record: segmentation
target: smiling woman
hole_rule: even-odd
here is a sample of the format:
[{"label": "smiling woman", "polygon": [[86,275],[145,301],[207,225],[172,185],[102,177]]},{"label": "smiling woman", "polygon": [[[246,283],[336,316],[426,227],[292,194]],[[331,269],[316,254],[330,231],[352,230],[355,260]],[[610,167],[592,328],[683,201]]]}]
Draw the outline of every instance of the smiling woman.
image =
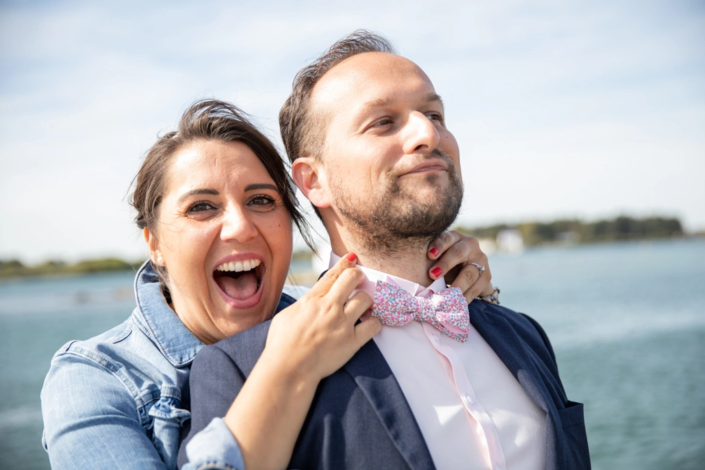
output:
[{"label": "smiling woman", "polygon": [[[236,107],[216,100],[197,102],[183,115],[177,131],[164,135],[151,147],[135,180],[132,204],[137,211],[136,222],[149,246],[150,258],[138,271],[135,281],[136,308],[126,322],[90,340],[68,342],[54,356],[42,390],[43,442],[53,469],[114,468],[175,469],[181,434],[190,428],[188,388],[191,363],[200,349],[274,317],[265,348],[241,393],[228,409],[196,435],[188,449],[189,462],[183,468],[199,468],[207,462],[219,468],[279,468],[286,465],[320,380],[345,364],[380,328],[378,319],[357,322],[372,302],[364,292],[351,295],[364,276],[355,267],[357,255],[349,254],[323,276],[315,286],[297,301],[282,291],[291,259],[293,223],[307,240],[307,227],[299,208],[283,162],[273,145]],[[469,261],[487,262],[482,253],[456,234],[435,241],[428,253],[444,269]],[[490,279],[469,283],[463,291],[481,289]]]},{"label": "smiling woman", "polygon": [[[174,153],[169,166],[166,190],[161,205],[158,225],[144,228],[146,241],[161,272],[168,275],[170,283],[180,287],[170,290],[172,306],[186,326],[204,343],[212,343],[262,322],[270,317],[279,300],[278,295],[263,296],[263,291],[282,292],[292,252],[292,236],[291,217],[284,202],[284,194],[250,147],[239,141],[227,142],[208,140],[196,140]],[[233,243],[240,248],[233,252]]]}]

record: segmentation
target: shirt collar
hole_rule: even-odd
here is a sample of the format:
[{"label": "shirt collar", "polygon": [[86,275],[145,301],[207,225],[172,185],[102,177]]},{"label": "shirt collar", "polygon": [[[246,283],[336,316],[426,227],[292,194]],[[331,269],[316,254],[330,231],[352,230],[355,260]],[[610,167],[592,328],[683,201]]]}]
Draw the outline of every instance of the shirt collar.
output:
[{"label": "shirt collar", "polygon": [[[424,287],[415,282],[369,268],[362,266],[357,266],[365,275],[365,279],[355,292],[362,291],[366,293],[374,300],[376,289],[376,282],[379,281],[391,283],[396,285],[412,295],[416,296],[425,297],[433,293],[436,293],[447,288],[444,277],[435,280],[429,287]],[[331,251],[329,265],[329,269],[333,267],[341,258]]]},{"label": "shirt collar", "polygon": [[203,347],[203,343],[187,328],[167,303],[162,293],[158,275],[152,268],[148,260],[141,267],[136,275],[134,287],[137,306],[133,315],[136,319],[139,327],[152,341],[159,349],[168,361],[177,368],[191,363],[199,350]]}]

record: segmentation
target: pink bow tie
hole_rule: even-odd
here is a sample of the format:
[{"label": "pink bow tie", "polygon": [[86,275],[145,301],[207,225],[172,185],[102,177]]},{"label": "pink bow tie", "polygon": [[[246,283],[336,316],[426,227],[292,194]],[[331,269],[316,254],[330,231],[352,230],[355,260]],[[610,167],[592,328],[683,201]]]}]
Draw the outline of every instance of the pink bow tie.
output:
[{"label": "pink bow tie", "polygon": [[381,281],[377,281],[373,307],[372,308],[373,316],[379,318],[384,325],[393,326],[402,326],[414,320],[427,322],[450,338],[463,343],[467,340],[470,325],[468,305],[460,289],[454,287],[442,290],[426,298],[413,296],[396,285]]}]

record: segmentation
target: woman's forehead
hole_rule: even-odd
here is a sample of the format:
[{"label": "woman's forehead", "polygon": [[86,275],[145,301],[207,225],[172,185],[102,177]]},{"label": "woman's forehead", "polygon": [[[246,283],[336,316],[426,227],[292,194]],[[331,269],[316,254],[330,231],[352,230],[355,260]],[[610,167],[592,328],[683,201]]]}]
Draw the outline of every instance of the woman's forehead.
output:
[{"label": "woman's forehead", "polygon": [[180,188],[192,188],[207,185],[223,187],[243,188],[254,181],[261,182],[273,182],[273,180],[260,160],[249,147],[241,142],[197,141],[181,149],[174,154],[168,171],[167,184],[167,192]]}]

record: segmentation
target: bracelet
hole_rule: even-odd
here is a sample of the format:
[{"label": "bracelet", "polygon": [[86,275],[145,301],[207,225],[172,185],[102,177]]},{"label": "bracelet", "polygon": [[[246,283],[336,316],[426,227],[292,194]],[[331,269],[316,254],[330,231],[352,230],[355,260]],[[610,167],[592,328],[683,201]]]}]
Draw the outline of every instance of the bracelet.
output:
[{"label": "bracelet", "polygon": [[496,305],[500,305],[499,297],[500,291],[499,287],[495,287],[492,293],[488,295],[484,296],[478,296],[477,299],[482,300],[482,301]]}]

